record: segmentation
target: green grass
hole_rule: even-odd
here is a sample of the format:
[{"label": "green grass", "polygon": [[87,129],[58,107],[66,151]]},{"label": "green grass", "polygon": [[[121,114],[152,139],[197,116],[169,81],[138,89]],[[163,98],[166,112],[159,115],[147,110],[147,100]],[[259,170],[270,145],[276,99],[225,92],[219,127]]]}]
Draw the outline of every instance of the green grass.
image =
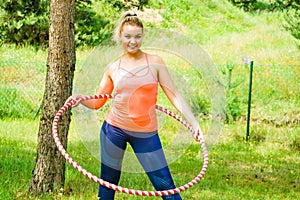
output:
[{"label": "green grass", "polygon": [[[296,199],[300,194],[299,190],[300,184],[299,180],[300,174],[299,165],[300,159],[299,155],[300,151],[299,136],[300,127],[296,126],[287,131],[285,127],[277,128],[271,125],[259,124],[252,124],[250,143],[244,141],[245,124],[241,123],[225,126],[219,143],[212,146],[208,144],[209,156],[209,166],[203,180],[182,194],[183,199],[247,199]],[[15,121],[1,120],[0,124],[2,128],[0,132],[1,153],[0,166],[2,185],[0,189],[1,199],[91,199],[96,197],[98,185],[85,177],[68,164],[67,164],[65,189],[59,193],[46,194],[36,197],[28,195],[27,191],[31,178],[31,172],[35,164],[36,148],[36,134],[38,127],[38,121],[24,120]],[[202,165],[202,158],[199,154],[200,148],[198,144],[193,143],[178,160],[170,165],[174,179],[177,185],[182,185],[191,180],[199,172]],[[99,166],[99,161],[92,156],[84,145],[75,130],[73,124],[69,136],[69,154],[83,167],[98,176]],[[153,190],[152,186],[144,174],[139,174],[123,172],[120,185],[131,188]],[[117,193],[117,199],[142,199],[134,196]],[[143,199],[160,199],[157,197],[149,197]],[[11,130],[14,130],[12,135]]]}]

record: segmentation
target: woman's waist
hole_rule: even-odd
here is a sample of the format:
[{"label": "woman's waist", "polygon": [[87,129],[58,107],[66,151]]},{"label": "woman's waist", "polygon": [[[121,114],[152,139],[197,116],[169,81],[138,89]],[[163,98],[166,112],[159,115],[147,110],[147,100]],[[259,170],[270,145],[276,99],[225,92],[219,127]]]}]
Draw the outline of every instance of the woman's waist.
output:
[{"label": "woman's waist", "polygon": [[157,118],[155,109],[155,105],[154,108],[147,111],[141,112],[132,112],[122,109],[117,109],[113,106],[106,118],[107,121],[113,125],[127,130],[149,132],[157,130],[158,126]]},{"label": "woman's waist", "polygon": [[122,120],[126,120],[143,121],[149,121],[150,123],[150,120],[156,119],[156,110],[155,103],[153,106],[146,109],[144,107],[137,109],[131,109],[127,107],[125,107],[121,105],[118,106],[114,104],[111,108],[109,112],[109,114],[116,118],[118,118]]}]

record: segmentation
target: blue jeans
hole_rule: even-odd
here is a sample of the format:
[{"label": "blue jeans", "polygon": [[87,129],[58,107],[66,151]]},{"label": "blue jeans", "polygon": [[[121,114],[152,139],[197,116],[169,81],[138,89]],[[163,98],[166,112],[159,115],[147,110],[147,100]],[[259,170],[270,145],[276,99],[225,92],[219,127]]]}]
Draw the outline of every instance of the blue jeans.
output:
[{"label": "blue jeans", "polygon": [[[176,188],[172,179],[162,147],[157,131],[146,133],[127,131],[109,124],[105,121],[102,126],[100,134],[101,160],[101,179],[105,180],[111,183],[118,185],[119,179],[120,179],[122,163],[127,144],[128,143],[131,145],[139,161],[143,167],[152,184],[157,191],[167,190]],[[99,187],[98,196],[102,200],[114,200],[115,191],[104,186],[100,185]],[[175,194],[173,195],[163,196],[162,199],[167,200],[181,200],[180,194]]]}]

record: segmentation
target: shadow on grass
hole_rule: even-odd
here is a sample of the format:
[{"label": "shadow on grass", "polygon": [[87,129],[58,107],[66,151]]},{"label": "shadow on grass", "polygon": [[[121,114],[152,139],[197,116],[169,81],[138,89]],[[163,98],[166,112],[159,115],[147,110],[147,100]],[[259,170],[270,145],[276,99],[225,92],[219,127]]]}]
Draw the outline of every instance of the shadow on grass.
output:
[{"label": "shadow on grass", "polygon": [[5,199],[7,200],[14,199],[21,193],[22,193],[28,189],[31,177],[32,171],[34,167],[36,158],[35,159],[36,154],[34,150],[36,145],[33,143],[11,140],[4,138],[0,138],[0,175],[2,184],[0,189],[0,195],[1,199]]}]

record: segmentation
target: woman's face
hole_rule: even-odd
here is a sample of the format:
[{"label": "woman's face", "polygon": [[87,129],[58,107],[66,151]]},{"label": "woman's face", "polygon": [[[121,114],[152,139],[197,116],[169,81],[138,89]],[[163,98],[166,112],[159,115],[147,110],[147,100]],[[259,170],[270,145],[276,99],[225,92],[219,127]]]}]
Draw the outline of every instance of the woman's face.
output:
[{"label": "woman's face", "polygon": [[140,48],[142,43],[143,30],[141,27],[134,25],[128,24],[124,24],[121,32],[120,39],[121,42],[124,50],[125,52],[133,54],[137,52]]}]

